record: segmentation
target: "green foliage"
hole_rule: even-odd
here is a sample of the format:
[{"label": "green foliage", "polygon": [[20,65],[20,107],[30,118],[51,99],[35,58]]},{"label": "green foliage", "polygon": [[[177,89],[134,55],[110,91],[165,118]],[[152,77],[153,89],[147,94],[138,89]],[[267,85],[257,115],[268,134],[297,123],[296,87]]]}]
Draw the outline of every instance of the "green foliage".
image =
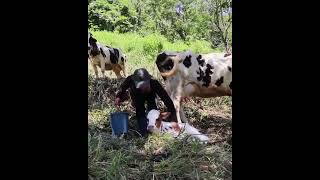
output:
[{"label": "green foliage", "polygon": [[131,31],[131,30],[136,22],[135,11],[132,10],[132,5],[129,0],[119,0],[115,1],[111,0],[94,0],[89,3],[88,10],[89,27],[90,29],[101,30],[116,31],[122,33]]},{"label": "green foliage", "polygon": [[156,54],[160,53],[163,49],[163,42],[167,41],[166,40],[166,39],[158,35],[149,35],[144,38],[143,46],[143,50],[146,55],[154,56],[154,54]]},{"label": "green foliage", "polygon": [[[147,36],[155,33],[166,37],[169,42],[186,41],[205,40],[209,42],[212,47],[222,47],[226,49],[231,46],[232,36],[231,38],[232,30],[231,26],[232,22],[232,12],[224,14],[231,6],[231,0],[179,0],[181,1],[173,0],[101,0],[91,0],[89,3],[89,10],[88,14],[89,20],[89,28],[93,30],[104,30],[122,33],[131,32],[137,32],[143,36]],[[156,52],[161,49],[161,45],[157,44],[157,40],[150,40],[146,46],[148,51]],[[183,7],[181,12],[177,11],[177,8],[181,4]],[[147,48],[150,46],[151,50]]]}]

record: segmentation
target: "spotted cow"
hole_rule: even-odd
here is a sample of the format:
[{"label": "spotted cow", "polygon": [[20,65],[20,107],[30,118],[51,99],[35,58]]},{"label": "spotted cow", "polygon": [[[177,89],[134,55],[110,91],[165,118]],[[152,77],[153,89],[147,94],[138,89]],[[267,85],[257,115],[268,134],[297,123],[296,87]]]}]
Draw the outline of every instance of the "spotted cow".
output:
[{"label": "spotted cow", "polygon": [[118,79],[122,78],[120,71],[121,72],[122,70],[124,77],[126,76],[125,69],[125,63],[127,59],[126,55],[118,48],[114,48],[107,46],[103,45],[96,40],[92,35],[92,34],[88,32],[88,57],[94,70],[96,78],[98,78],[98,71],[97,66],[101,69],[102,76],[105,77],[105,70],[112,70],[116,75]]},{"label": "spotted cow", "polygon": [[187,122],[183,109],[181,106],[181,99],[184,97],[199,97],[206,98],[222,96],[232,96],[232,55],[230,54],[219,53],[201,54],[195,54],[190,51],[185,52],[163,52],[157,55],[156,63],[161,75],[165,81],[165,89],[173,101],[176,109],[178,122]]}]

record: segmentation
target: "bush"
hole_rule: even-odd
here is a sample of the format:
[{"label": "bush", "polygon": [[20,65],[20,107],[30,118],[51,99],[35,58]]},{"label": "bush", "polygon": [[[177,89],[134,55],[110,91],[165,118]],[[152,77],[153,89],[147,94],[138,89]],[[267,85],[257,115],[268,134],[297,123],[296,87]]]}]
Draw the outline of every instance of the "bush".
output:
[{"label": "bush", "polygon": [[148,56],[154,56],[156,54],[160,53],[163,49],[163,43],[165,40],[165,38],[161,37],[158,35],[150,35],[144,38],[143,47],[143,52]]}]

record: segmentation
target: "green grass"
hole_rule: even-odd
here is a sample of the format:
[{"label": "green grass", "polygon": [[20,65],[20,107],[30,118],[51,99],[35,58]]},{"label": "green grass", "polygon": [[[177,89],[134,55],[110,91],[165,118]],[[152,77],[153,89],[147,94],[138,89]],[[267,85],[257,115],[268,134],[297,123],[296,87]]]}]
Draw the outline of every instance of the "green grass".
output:
[{"label": "green grass", "polygon": [[[128,112],[130,116],[129,125],[129,134],[121,139],[111,139],[110,117],[110,113],[118,111],[114,105],[115,94],[119,86],[123,80],[119,81],[115,79],[116,76],[111,71],[106,74],[108,78],[103,80],[94,80],[91,66],[89,66],[88,99],[88,116],[89,122],[88,137],[88,179],[183,179],[232,179],[232,144],[230,141],[232,134],[231,128],[232,124],[231,108],[232,102],[230,97],[211,98],[207,99],[194,98],[189,102],[183,105],[187,116],[192,124],[210,137],[213,141],[222,141],[214,144],[206,145],[188,139],[176,140],[165,135],[153,135],[147,138],[141,138],[136,131],[137,127],[134,110],[131,105],[131,101],[123,102],[120,110]],[[161,82],[163,82],[159,75],[154,62],[155,56],[160,50],[170,50],[177,51],[190,49],[194,51],[205,52],[214,52],[206,42],[200,42],[187,44],[182,42],[170,43],[165,38],[158,35],[153,35],[146,37],[141,37],[136,34],[119,34],[107,32],[92,32],[98,41],[108,45],[121,48],[128,56],[127,70],[128,74],[132,73],[137,68],[144,67],[149,70],[152,75]],[[163,103],[161,102],[159,107],[163,108]]]}]

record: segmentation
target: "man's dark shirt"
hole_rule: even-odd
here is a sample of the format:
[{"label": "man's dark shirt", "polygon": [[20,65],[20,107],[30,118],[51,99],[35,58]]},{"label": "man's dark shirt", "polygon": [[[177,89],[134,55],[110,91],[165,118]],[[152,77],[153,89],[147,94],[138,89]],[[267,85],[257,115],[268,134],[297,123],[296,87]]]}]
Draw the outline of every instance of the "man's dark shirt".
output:
[{"label": "man's dark shirt", "polygon": [[126,90],[129,89],[132,100],[134,105],[136,109],[136,113],[137,117],[140,117],[145,116],[145,102],[147,102],[147,110],[158,109],[155,101],[156,97],[156,95],[158,95],[164,103],[167,108],[168,111],[171,112],[171,116],[168,119],[175,121],[176,121],[176,111],[173,103],[171,99],[163,88],[161,84],[156,80],[151,79],[150,81],[151,91],[147,93],[143,93],[138,89],[135,88],[135,85],[131,75],[127,77],[120,87],[120,89],[116,96],[116,97],[120,98],[121,102],[123,100],[126,94]]}]

